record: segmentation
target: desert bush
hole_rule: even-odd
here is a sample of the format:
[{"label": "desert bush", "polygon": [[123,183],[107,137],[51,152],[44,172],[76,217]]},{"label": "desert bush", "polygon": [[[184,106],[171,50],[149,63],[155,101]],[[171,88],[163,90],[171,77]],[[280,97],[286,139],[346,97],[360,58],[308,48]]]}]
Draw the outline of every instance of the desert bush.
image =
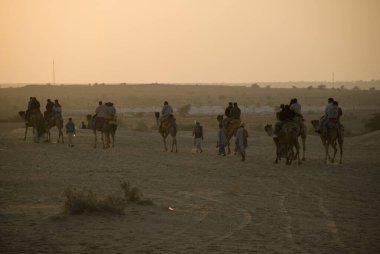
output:
[{"label": "desert bush", "polygon": [[374,114],[365,124],[365,128],[370,131],[380,130],[380,113],[376,113],[378,114]]},{"label": "desert bush", "polygon": [[144,199],[143,196],[142,192],[136,187],[131,187],[130,183],[125,181],[124,181],[120,183],[120,186],[124,193],[124,197],[127,202],[134,202],[139,204],[148,205],[152,205],[153,203],[152,201],[148,199]]},{"label": "desert bush", "polygon": [[85,192],[86,191],[74,191],[67,189],[64,194],[65,198],[64,207],[64,211],[70,214],[76,214],[96,212],[109,212],[111,213],[122,214],[125,208],[127,203],[123,199],[115,197],[109,196],[102,198],[97,197],[93,192],[89,191]]},{"label": "desert bush", "polygon": [[92,191],[75,191],[68,189],[64,192],[65,201],[64,202],[64,212],[71,214],[77,214],[99,212],[104,212],[118,214],[123,214],[126,207],[128,203],[134,203],[142,205],[153,205],[152,201],[148,199],[144,199],[141,191],[136,187],[131,187],[130,183],[125,181],[120,183],[120,187],[123,191],[124,197],[117,197],[109,195],[104,197],[99,197],[95,195]]}]

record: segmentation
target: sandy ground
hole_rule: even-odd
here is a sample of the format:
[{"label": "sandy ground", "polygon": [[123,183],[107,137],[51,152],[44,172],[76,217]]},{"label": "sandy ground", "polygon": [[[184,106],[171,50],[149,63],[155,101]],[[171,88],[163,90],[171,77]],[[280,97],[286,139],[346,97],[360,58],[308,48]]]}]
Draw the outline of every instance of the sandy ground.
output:
[{"label": "sandy ground", "polygon": [[[378,253],[380,246],[380,155],[380,132],[345,139],[343,165],[325,165],[323,161],[323,149],[318,136],[308,136],[306,160],[302,165],[285,166],[283,161],[279,165],[274,165],[274,145],[272,140],[263,133],[250,133],[247,161],[243,163],[238,156],[223,157],[216,155],[214,132],[206,132],[204,144],[204,154],[191,153],[192,143],[191,132],[178,133],[178,153],[163,153],[160,135],[155,132],[133,132],[120,128],[117,133],[116,148],[106,150],[92,148],[93,136],[89,130],[78,130],[74,149],[62,144],[33,143],[30,134],[26,142],[22,141],[23,131],[21,123],[0,124],[0,253]],[[124,180],[139,188],[156,205],[146,206],[130,204],[123,215],[102,214],[62,215],[64,189],[92,190],[97,194],[122,196],[118,183]],[[53,132],[52,138],[57,139],[57,133]]]}]

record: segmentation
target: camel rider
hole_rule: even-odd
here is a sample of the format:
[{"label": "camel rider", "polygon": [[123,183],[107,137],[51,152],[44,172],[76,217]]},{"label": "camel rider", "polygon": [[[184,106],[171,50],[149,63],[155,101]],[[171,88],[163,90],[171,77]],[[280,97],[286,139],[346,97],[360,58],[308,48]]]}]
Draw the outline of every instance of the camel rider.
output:
[{"label": "camel rider", "polygon": [[25,120],[28,121],[29,121],[31,110],[32,103],[34,99],[34,97],[30,97],[30,99],[29,99],[27,108],[25,116]]},{"label": "camel rider", "polygon": [[57,99],[55,99],[54,104],[52,108],[53,115],[55,119],[59,118],[60,120],[62,117],[62,108],[60,104]]},{"label": "camel rider", "polygon": [[231,111],[233,108],[233,103],[231,102],[229,102],[229,104],[227,108],[225,110],[225,115],[226,117],[227,118],[223,119],[223,124],[226,129],[228,128],[228,125],[231,119]]},{"label": "camel rider", "polygon": [[97,108],[96,109],[95,122],[95,126],[97,129],[102,128],[103,128],[103,125],[108,121],[109,113],[108,107],[101,101],[99,101],[99,104]]},{"label": "camel rider", "polygon": [[116,123],[116,110],[114,106],[113,107],[113,103],[109,102],[107,103],[106,104],[108,113],[108,117],[107,117],[110,122],[111,122],[111,121]]},{"label": "camel rider", "polygon": [[26,113],[26,121],[29,121],[30,119],[30,117],[32,113],[40,111],[40,104],[36,98],[37,97],[30,97],[30,101],[28,103],[28,109]]},{"label": "camel rider", "polygon": [[238,108],[237,102],[234,102],[233,107],[231,110],[231,118],[234,119],[239,119],[240,121],[241,111],[239,107]]},{"label": "camel rider", "polygon": [[338,113],[337,107],[338,106],[334,105],[334,100],[333,98],[329,98],[328,101],[328,103],[325,109],[325,113],[323,117],[320,120],[319,130],[316,132],[319,132],[320,134],[321,130],[323,135],[327,134],[327,130],[329,121],[332,120],[336,120]]},{"label": "camel rider", "polygon": [[333,102],[334,104],[337,108],[337,117],[336,119],[339,125],[340,130],[343,131],[344,129],[343,125],[341,124],[340,119],[343,114],[342,108],[338,106],[340,105],[339,104],[338,101],[335,101]]},{"label": "camel rider", "polygon": [[283,104],[281,104],[280,107],[280,111],[278,112],[276,112],[276,119],[279,120],[280,113],[284,110],[285,105]]},{"label": "camel rider", "polygon": [[339,105],[338,101],[335,101],[333,102],[334,104],[337,108],[337,121],[340,122],[340,118],[343,114],[341,107],[339,107]]},{"label": "camel rider", "polygon": [[229,102],[229,104],[227,108],[225,110],[225,115],[227,118],[231,118],[231,111],[233,107],[233,103],[231,102]]},{"label": "camel rider", "polygon": [[166,100],[164,103],[164,105],[161,111],[161,123],[167,120],[168,120],[169,116],[173,114],[173,109]]},{"label": "camel rider", "polygon": [[295,98],[291,100],[290,109],[294,111],[296,114],[297,115],[302,117],[301,109],[301,105],[298,102],[297,98]]},{"label": "camel rider", "polygon": [[275,125],[274,135],[277,136],[280,131],[282,127],[286,122],[290,122],[293,121],[296,114],[293,110],[291,110],[289,105],[285,105],[283,109],[283,110],[280,111],[278,115],[278,120],[279,120]]},{"label": "camel rider", "polygon": [[53,111],[54,103],[49,99],[47,99],[46,110],[44,113],[44,118],[46,119],[50,119],[53,115]]}]

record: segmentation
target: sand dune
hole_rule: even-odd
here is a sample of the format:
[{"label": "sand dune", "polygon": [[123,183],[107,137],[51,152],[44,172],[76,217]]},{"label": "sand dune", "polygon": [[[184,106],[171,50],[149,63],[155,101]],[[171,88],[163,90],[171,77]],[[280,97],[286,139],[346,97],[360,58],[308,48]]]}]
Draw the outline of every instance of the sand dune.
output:
[{"label": "sand dune", "polygon": [[[191,153],[192,143],[191,132],[180,132],[178,136],[179,153],[163,153],[161,138],[157,132],[133,132],[122,128],[118,130],[115,149],[92,149],[93,136],[89,130],[78,130],[74,148],[68,148],[66,144],[34,144],[30,135],[26,142],[22,141],[23,133],[22,124],[0,124],[0,253],[237,253],[376,253],[380,247],[379,225],[380,193],[380,158],[378,154],[380,131],[346,139],[343,165],[324,165],[323,160],[323,149],[318,136],[308,136],[306,160],[302,165],[285,166],[283,162],[274,166],[274,142],[262,132],[250,132],[247,161],[242,163],[237,156],[220,157],[215,154],[215,132],[205,132],[204,154]],[[150,206],[128,205],[124,215],[100,214],[61,215],[64,189],[91,190],[100,195],[121,195],[119,184],[124,179],[139,188],[156,205]],[[52,132],[52,140],[57,139],[57,133]]]}]

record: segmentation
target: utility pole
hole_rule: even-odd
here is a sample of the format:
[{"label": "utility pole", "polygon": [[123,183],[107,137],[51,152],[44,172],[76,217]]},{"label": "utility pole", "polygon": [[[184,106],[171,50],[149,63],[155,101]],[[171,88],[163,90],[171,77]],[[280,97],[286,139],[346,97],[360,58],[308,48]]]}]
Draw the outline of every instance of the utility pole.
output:
[{"label": "utility pole", "polygon": [[55,63],[53,58],[53,85],[55,85]]},{"label": "utility pole", "polygon": [[334,82],[335,84],[334,76],[334,72],[332,72],[332,87],[334,90]]}]

